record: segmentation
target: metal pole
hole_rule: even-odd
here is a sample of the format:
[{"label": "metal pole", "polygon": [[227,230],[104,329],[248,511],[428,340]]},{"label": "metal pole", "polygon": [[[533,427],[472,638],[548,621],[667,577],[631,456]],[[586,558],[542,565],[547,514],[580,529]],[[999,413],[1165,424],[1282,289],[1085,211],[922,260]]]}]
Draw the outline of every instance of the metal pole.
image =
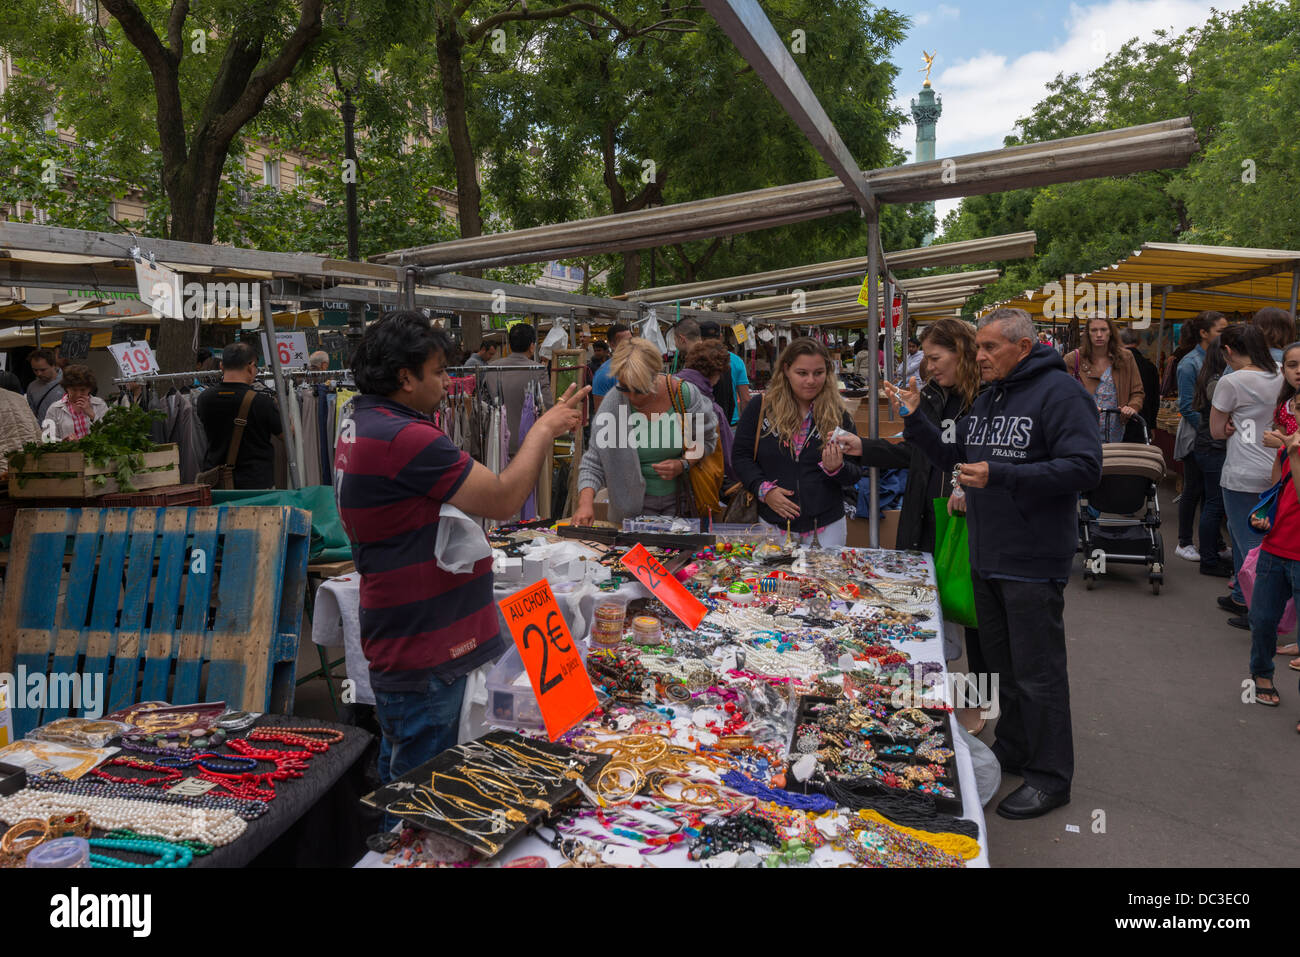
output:
[{"label": "metal pole", "polygon": [[35,347],[38,349],[42,347],[41,340],[41,323],[39,319],[33,321],[35,343]]},{"label": "metal pole", "polygon": [[408,267],[405,272],[403,284],[403,309],[408,310],[415,310],[415,292],[417,280],[417,275],[419,271],[416,267]]},{"label": "metal pole", "polygon": [[1296,314],[1298,297],[1300,299],[1300,269],[1293,272],[1293,280],[1290,295],[1289,311],[1294,320]]},{"label": "metal pole", "polygon": [[895,347],[892,320],[892,306],[894,294],[894,284],[887,280],[885,287],[886,295],[882,310],[881,323],[884,329],[886,345],[885,365],[886,379],[892,382],[896,380],[896,372]]},{"label": "metal pole", "polygon": [[[870,355],[868,374],[868,395],[871,406],[869,412],[869,439],[879,439],[879,352],[880,348],[879,291],[877,283],[881,262],[879,250],[879,221],[873,217],[869,223],[868,254],[868,324]],[[880,547],[879,482],[879,469],[873,466],[869,472],[870,503],[869,526],[869,541],[872,549]]]},{"label": "metal pole", "polygon": [[[279,358],[275,326],[270,298],[270,285],[263,282],[261,293],[261,302],[264,326],[266,330],[269,359],[277,396],[283,409],[290,410],[292,398],[288,391]],[[302,487],[298,466],[299,459],[301,455],[301,425],[295,426],[292,411],[290,417],[288,468],[291,488],[297,490]]]},{"label": "metal pole", "polygon": [[[1161,292],[1161,299],[1160,314],[1156,347],[1156,355],[1158,361],[1163,347],[1163,339],[1166,320],[1167,288]],[[1165,369],[1162,367],[1159,371],[1163,380]],[[1174,351],[1171,346],[1170,356]]]}]

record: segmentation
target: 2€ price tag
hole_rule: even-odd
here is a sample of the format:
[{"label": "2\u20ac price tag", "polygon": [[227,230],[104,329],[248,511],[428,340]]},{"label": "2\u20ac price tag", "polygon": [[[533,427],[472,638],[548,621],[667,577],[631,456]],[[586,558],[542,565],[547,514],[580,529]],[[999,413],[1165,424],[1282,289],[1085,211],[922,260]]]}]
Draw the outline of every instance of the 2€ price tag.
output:
[{"label": "2\u20ac price tag", "polygon": [[158,368],[154,352],[148,342],[131,340],[131,341],[111,344],[109,348],[124,377],[131,378],[157,373]]},{"label": "2\u20ac price tag", "polygon": [[581,658],[547,580],[544,579],[498,602],[530,679],[550,740],[554,741],[595,709],[599,703]]},{"label": "2\u20ac price tag", "polygon": [[622,564],[681,620],[691,630],[696,629],[707,613],[706,607],[685,589],[656,559],[651,556],[641,543],[621,557]]}]

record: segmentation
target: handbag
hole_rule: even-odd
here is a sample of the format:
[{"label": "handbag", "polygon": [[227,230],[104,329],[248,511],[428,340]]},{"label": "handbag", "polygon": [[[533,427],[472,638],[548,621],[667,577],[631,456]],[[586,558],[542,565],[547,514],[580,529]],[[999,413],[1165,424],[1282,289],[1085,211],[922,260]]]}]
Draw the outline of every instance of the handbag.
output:
[{"label": "handbag", "polygon": [[[757,496],[746,489],[743,483],[737,482],[723,493],[728,499],[722,518],[723,524],[753,525],[759,522],[758,508],[759,502]],[[757,464],[758,447],[764,416],[761,403],[755,435],[753,454],[754,460]]]},{"label": "handbag", "polygon": [[241,403],[229,444],[226,463],[196,474],[196,483],[208,485],[218,489],[229,490],[234,489],[234,471],[237,463],[239,449],[248,420],[248,416],[255,393],[250,386]]},{"label": "handbag", "polygon": [[[720,495],[725,469],[725,462],[720,440],[714,451],[689,466],[685,474],[694,506],[694,517],[707,518],[723,511]],[[682,396],[681,381],[669,376],[669,402],[681,417],[683,436],[686,432],[686,410]],[[677,383],[675,395],[671,385]]]},{"label": "handbag", "polygon": [[1260,498],[1249,515],[1249,521],[1254,531],[1267,532],[1272,528],[1280,503],[1281,495],[1287,484],[1293,480],[1289,472],[1283,475],[1276,484],[1261,494]]},{"label": "handbag", "polygon": [[969,552],[969,543],[967,519],[962,514],[948,515],[947,499],[937,498],[933,500],[936,532],[934,561],[940,601],[944,619],[972,628],[977,626]]}]

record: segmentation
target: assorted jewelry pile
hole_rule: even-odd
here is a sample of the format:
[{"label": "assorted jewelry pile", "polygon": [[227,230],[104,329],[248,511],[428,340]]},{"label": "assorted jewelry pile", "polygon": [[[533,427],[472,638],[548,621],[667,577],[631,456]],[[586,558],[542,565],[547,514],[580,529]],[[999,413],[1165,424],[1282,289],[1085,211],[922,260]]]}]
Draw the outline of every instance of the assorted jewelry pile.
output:
[{"label": "assorted jewelry pile", "polygon": [[208,721],[192,712],[139,710],[129,716],[141,724],[60,719],[52,724],[52,740],[104,744],[97,736],[114,729],[123,750],[73,777],[53,771],[28,775],[24,788],[0,799],[0,821],[13,823],[0,841],[0,867],[20,867],[34,847],[65,836],[89,839],[89,867],[181,867],[240,838],[250,822],[265,814],[276,795],[276,782],[304,775],[312,758],[343,740],[343,733],[332,728],[271,726],[254,727],[243,737],[232,737],[253,724],[254,716],[230,711]]},{"label": "assorted jewelry pile", "polygon": [[[515,832],[529,829],[572,867],[658,866],[687,859],[707,867],[898,866],[959,867],[980,855],[976,824],[963,818],[948,716],[940,695],[919,692],[924,678],[944,671],[941,662],[915,660],[915,642],[937,638],[938,603],[928,559],[921,554],[855,550],[802,552],[778,541],[721,543],[689,555],[658,547],[649,550],[708,611],[697,627],[689,630],[657,599],[596,596],[592,617],[601,640],[591,642],[585,664],[602,706],[559,741],[607,761],[567,800],[545,813],[479,781],[481,795],[441,778],[442,768],[387,808],[414,824],[431,815],[440,826],[428,834],[407,828],[384,849],[387,863],[415,867],[507,866]],[[628,577],[616,560],[627,548],[612,548],[606,561],[614,575],[601,589],[615,591]],[[436,843],[450,837],[478,853],[468,859]],[[488,757],[491,751],[478,742],[456,749],[468,756]],[[541,861],[526,847],[515,852]]]}]

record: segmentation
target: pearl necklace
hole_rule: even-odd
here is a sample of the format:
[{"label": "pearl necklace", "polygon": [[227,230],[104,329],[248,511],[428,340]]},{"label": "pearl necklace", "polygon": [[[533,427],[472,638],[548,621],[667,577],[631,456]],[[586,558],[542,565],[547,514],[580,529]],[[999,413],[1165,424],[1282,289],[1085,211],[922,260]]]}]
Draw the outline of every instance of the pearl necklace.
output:
[{"label": "pearl necklace", "polygon": [[11,822],[27,818],[44,818],[81,811],[88,812],[95,827],[106,831],[129,828],[139,833],[159,836],[176,840],[197,840],[216,846],[224,846],[242,835],[248,824],[232,811],[178,807],[152,802],[35,791],[23,789],[10,796],[0,798],[0,819]]}]

